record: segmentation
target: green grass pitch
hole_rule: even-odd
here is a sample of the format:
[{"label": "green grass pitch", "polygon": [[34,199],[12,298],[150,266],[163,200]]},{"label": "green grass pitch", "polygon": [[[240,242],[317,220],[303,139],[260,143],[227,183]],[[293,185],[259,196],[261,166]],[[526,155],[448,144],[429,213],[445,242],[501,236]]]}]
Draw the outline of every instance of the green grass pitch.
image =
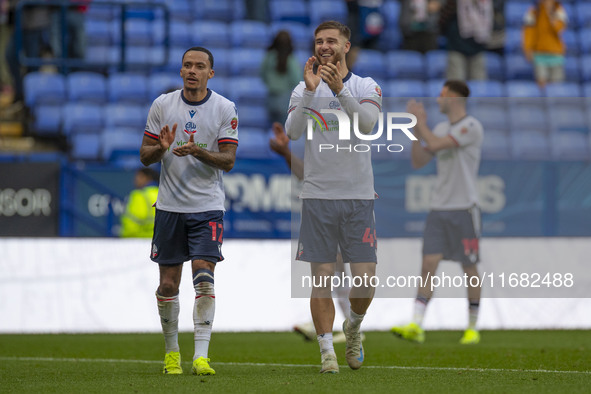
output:
[{"label": "green grass pitch", "polygon": [[356,372],[346,367],[344,343],[334,346],[342,369],[338,375],[319,375],[319,346],[313,342],[305,342],[294,333],[213,333],[210,349],[211,365],[217,372],[216,376],[198,377],[190,374],[193,350],[192,333],[182,333],[179,338],[185,374],[178,376],[162,376],[163,337],[159,334],[4,335],[0,335],[0,393],[228,393],[394,393],[428,392],[445,393],[558,393],[591,392],[591,335],[590,331],[483,331],[481,344],[473,346],[458,345],[461,332],[441,331],[427,332],[426,342],[421,345],[407,343],[386,332],[367,332],[364,343],[366,358],[364,366]]}]

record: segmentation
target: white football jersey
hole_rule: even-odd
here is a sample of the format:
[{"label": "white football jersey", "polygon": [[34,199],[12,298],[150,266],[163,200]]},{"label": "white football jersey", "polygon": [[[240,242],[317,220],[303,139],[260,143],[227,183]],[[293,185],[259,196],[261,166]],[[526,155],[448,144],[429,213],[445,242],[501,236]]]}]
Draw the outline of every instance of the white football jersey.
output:
[{"label": "white football jersey", "polygon": [[[293,127],[306,130],[306,118],[315,119],[313,139],[305,141],[304,167],[304,178],[300,197],[314,199],[375,199],[373,171],[371,161],[371,151],[363,152],[354,151],[356,145],[368,142],[360,140],[352,131],[350,140],[339,140],[338,123],[334,114],[322,115],[319,111],[326,109],[344,111],[339,97],[336,97],[328,85],[322,79],[314,93],[314,97],[308,107],[300,108],[307,117],[294,119],[295,110],[302,106],[305,85],[304,81],[300,82],[292,92],[286,125],[286,129]],[[372,105],[375,110],[375,121],[381,108],[382,94],[380,87],[371,77],[362,78],[350,72],[343,80],[344,87],[348,89],[353,99],[362,105]],[[334,146],[334,149],[320,151],[319,146]],[[351,128],[354,117],[350,116]],[[305,130],[302,137],[307,138]]]},{"label": "white football jersey", "polygon": [[457,147],[441,150],[436,153],[437,167],[437,175],[436,186],[432,193],[431,204],[431,210],[451,210],[466,209],[478,204],[478,196],[477,177],[480,161],[483,136],[483,128],[480,122],[472,116],[467,116],[452,125],[447,120],[438,124],[433,130],[433,134],[440,137],[448,135],[452,137],[456,143]]},{"label": "white football jersey", "polygon": [[144,135],[157,140],[161,129],[167,124],[172,129],[173,124],[178,123],[174,142],[162,158],[159,191],[156,206],[159,210],[181,213],[195,213],[216,210],[224,210],[225,195],[222,177],[223,170],[212,167],[191,156],[177,157],[172,152],[173,148],[187,143],[192,133],[195,144],[209,151],[218,152],[221,144],[238,144],[238,116],[235,104],[222,96],[208,89],[206,97],[198,102],[190,102],[183,95],[181,90],[161,95],[154,101],[150,109]]}]

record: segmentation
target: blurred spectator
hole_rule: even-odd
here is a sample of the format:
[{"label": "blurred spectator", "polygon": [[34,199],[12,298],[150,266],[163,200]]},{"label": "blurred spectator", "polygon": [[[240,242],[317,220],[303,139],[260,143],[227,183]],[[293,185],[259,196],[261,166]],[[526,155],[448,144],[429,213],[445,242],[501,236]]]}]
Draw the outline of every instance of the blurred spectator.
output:
[{"label": "blurred spectator", "polygon": [[5,55],[10,34],[12,27],[12,21],[9,21],[9,0],[0,0],[0,94],[12,94],[12,82],[8,66]]},{"label": "blurred spectator", "polygon": [[491,37],[493,21],[493,7],[492,0],[480,0],[476,2],[472,0],[446,0],[440,12],[439,25],[441,34],[447,38],[448,61],[447,65],[446,78],[456,80],[483,80],[487,79],[486,59],[484,53],[487,44]]},{"label": "blurred spectator", "polygon": [[504,10],[505,4],[505,0],[493,0],[493,27],[490,40],[488,41],[487,48],[488,51],[494,52],[504,57],[505,33],[505,14]]},{"label": "blurred spectator", "polygon": [[351,70],[361,49],[370,49],[377,50],[380,36],[383,32],[385,23],[383,15],[381,13],[381,7],[384,0],[346,0],[348,12],[348,25],[351,30],[351,47],[346,56],[347,67]]},{"label": "blurred spectator", "polygon": [[538,4],[531,7],[524,16],[523,41],[523,47],[524,53],[529,62],[533,62],[536,81],[543,88],[547,82],[560,82],[564,80],[564,60],[565,46],[561,38],[561,32],[566,28],[568,21],[568,16],[559,1],[553,0],[539,0]]},{"label": "blurred spectator", "polygon": [[[27,57],[37,58],[41,57],[43,47],[45,43],[44,36],[47,36],[50,28],[50,10],[48,6],[28,5],[23,8],[20,27],[22,35],[21,48]],[[14,84],[14,101],[19,101],[23,100],[23,70],[21,68],[16,40],[18,32],[16,30],[16,25],[6,51],[6,57],[13,80]],[[19,1],[10,1],[10,12],[14,12]],[[28,67],[25,72],[37,70],[37,67]]]},{"label": "blurred spectator", "polygon": [[268,49],[260,70],[260,74],[268,89],[267,106],[270,121],[284,124],[287,116],[286,109],[289,105],[290,96],[293,89],[302,79],[301,68],[293,54],[293,46],[290,34],[284,30],[280,30],[277,34]]},{"label": "blurred spectator", "polygon": [[443,0],[400,0],[401,4],[401,8],[399,16],[399,24],[403,37],[402,49],[418,51],[424,54],[428,51],[433,50],[438,48],[437,38],[438,36],[438,23],[439,13]]},{"label": "blurred spectator", "polygon": [[155,209],[154,205],[158,195],[158,186],[159,174],[155,170],[148,168],[141,168],[137,170],[134,179],[134,183],[135,189],[129,195],[125,211],[121,217],[121,229],[120,236],[127,238],[152,238],[154,227]]},{"label": "blurred spectator", "polygon": [[[76,4],[66,8],[65,13],[65,42],[62,42],[62,25],[64,21],[62,21],[62,11],[61,7],[56,7],[52,12],[50,39],[51,49],[54,57],[59,58],[62,56],[62,52],[63,46],[67,46],[67,57],[74,58],[83,59],[85,54],[86,44],[85,19],[85,14],[87,6]],[[79,1],[73,0],[73,2],[79,3]]]}]

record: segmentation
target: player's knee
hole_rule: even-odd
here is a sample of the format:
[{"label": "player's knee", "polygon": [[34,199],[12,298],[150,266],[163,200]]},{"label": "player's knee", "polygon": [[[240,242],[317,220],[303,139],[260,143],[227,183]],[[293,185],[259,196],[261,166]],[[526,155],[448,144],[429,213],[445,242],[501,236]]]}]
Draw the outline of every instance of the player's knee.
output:
[{"label": "player's knee", "polygon": [[199,269],[195,271],[193,278],[193,282],[195,291],[198,296],[214,296],[214,276],[213,271],[206,269]]},{"label": "player's knee", "polygon": [[163,279],[160,283],[159,287],[157,291],[158,294],[165,297],[169,297],[176,296],[179,292],[178,284],[173,281],[174,280],[168,279]]}]

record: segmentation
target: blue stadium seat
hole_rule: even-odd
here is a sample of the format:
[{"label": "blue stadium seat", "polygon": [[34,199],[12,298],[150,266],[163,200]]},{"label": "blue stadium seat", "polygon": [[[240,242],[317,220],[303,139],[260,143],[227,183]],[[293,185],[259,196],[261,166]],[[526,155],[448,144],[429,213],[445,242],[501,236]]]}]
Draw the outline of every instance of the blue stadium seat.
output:
[{"label": "blue stadium seat", "polygon": [[[148,83],[147,79],[144,75],[133,73],[113,73],[108,76],[109,99],[110,102],[124,102],[145,103],[148,99]],[[179,61],[179,71],[180,69],[180,59]]]},{"label": "blue stadium seat", "polygon": [[183,84],[182,78],[180,77],[178,73],[166,72],[159,72],[151,75],[148,79],[148,97],[149,101],[152,101],[162,94],[167,92],[172,89],[178,89],[182,88]]},{"label": "blue stadium seat", "polygon": [[439,78],[445,78],[446,71],[447,65],[447,51],[443,50],[433,50],[426,53],[425,56],[426,70],[427,78],[432,79]]},{"label": "blue stadium seat", "polygon": [[[586,2],[582,1],[576,2],[576,15],[579,28],[587,28],[591,27],[591,3]],[[568,17],[572,18],[576,16],[572,15]]]},{"label": "blue stadium seat", "polygon": [[63,133],[66,135],[82,133],[90,133],[99,132],[104,126],[105,119],[103,106],[99,104],[87,103],[68,103],[62,107],[63,121]]},{"label": "blue stadium seat", "polygon": [[582,79],[585,83],[591,81],[591,54],[587,54],[579,58],[580,64],[580,71]]},{"label": "blue stadium seat", "polygon": [[485,56],[486,58],[486,63],[488,78],[492,80],[505,81],[504,65],[502,56],[496,53],[490,52],[486,52]]},{"label": "blue stadium seat", "polygon": [[220,76],[215,75],[214,77],[208,81],[208,88],[225,97],[230,99],[230,94],[233,87],[230,82],[232,78],[227,78]]},{"label": "blue stadium seat", "polygon": [[579,36],[574,30],[568,29],[562,32],[562,39],[565,45],[566,49],[566,55],[578,56],[580,48],[579,41]]},{"label": "blue stadium seat", "polygon": [[586,113],[582,106],[580,107],[562,104],[563,105],[554,105],[549,107],[548,117],[550,123],[551,131],[556,133],[571,132],[577,132],[583,134],[589,134],[589,128]]},{"label": "blue stadium seat", "polygon": [[482,159],[489,160],[506,160],[511,158],[509,138],[506,132],[485,128],[482,149]]},{"label": "blue stadium seat", "polygon": [[507,114],[504,108],[499,105],[488,105],[485,103],[476,105],[467,112],[480,121],[485,131],[485,135],[490,130],[502,131],[506,134],[509,129]]},{"label": "blue stadium seat", "polygon": [[[445,81],[444,79],[432,79],[426,82],[426,96],[432,98],[433,98],[439,97]],[[432,101],[434,104],[435,100],[433,99]]]},{"label": "blue stadium seat", "polygon": [[316,26],[322,22],[328,20],[336,20],[343,23],[347,23],[348,11],[345,2],[340,0],[318,0],[314,2],[313,7],[310,13],[311,25]]},{"label": "blue stadium seat", "polygon": [[561,3],[567,15],[568,19],[568,26],[566,26],[570,29],[577,29],[578,27],[578,19],[576,15],[576,11],[574,6],[567,1],[569,0],[562,0]]},{"label": "blue stadium seat", "polygon": [[248,20],[242,21],[235,21],[230,24],[230,34],[232,46],[235,48],[255,48],[264,49],[269,45],[270,39],[270,31],[267,25],[263,22]]},{"label": "blue stadium seat", "polygon": [[70,139],[71,148],[70,152],[72,159],[79,160],[98,160],[100,149],[100,140],[101,134],[97,132],[98,133],[79,133],[72,135]]},{"label": "blue stadium seat", "polygon": [[191,27],[190,38],[196,45],[203,46],[207,48],[213,47],[220,48],[229,48],[231,45],[230,40],[229,25],[221,21],[205,20],[197,20],[192,23]]},{"label": "blue stadium seat", "polygon": [[304,66],[307,61],[313,54],[310,50],[295,50],[294,54],[299,64],[301,64],[302,69],[302,71]]},{"label": "blue stadium seat", "polygon": [[531,98],[542,97],[542,93],[540,89],[536,83],[531,80],[514,80],[506,83],[505,87],[508,97],[515,98]]},{"label": "blue stadium seat", "polygon": [[[192,24],[188,22],[180,21],[176,21],[173,25],[171,22],[169,33],[169,43],[171,46],[184,47],[188,48],[193,46],[194,38],[193,38],[195,34],[192,30]],[[223,35],[223,32],[218,34]]]},{"label": "blue stadium seat", "polygon": [[570,82],[564,82],[560,83],[550,83],[546,85],[546,95],[549,99],[552,98],[564,98],[581,97],[581,92],[580,87],[578,83]]},{"label": "blue stadium seat", "polygon": [[267,98],[267,87],[260,77],[236,77],[230,79],[229,83],[231,87],[229,91],[231,98],[236,104],[237,106],[248,105],[254,105],[265,106]]},{"label": "blue stadium seat", "polygon": [[26,105],[31,108],[39,104],[43,103],[47,104],[52,103],[62,103],[66,101],[66,87],[65,78],[59,74],[40,72],[30,72],[24,76],[23,82],[25,102]]},{"label": "blue stadium seat", "polygon": [[39,135],[56,135],[60,134],[62,123],[62,109],[60,104],[38,104],[33,109],[33,115],[34,119],[33,126],[33,132]]},{"label": "blue stadium seat", "polygon": [[512,55],[505,55],[505,76],[507,80],[524,79],[530,80],[534,80],[533,65],[525,59],[524,55],[518,54]]},{"label": "blue stadium seat", "polygon": [[505,3],[505,21],[507,26],[510,27],[519,28],[523,26],[524,16],[528,9],[532,6],[531,2],[527,3],[523,2],[509,2],[511,1]]},{"label": "blue stadium seat", "polygon": [[424,82],[415,80],[394,80],[387,83],[384,87],[384,97],[409,98],[418,98],[427,97],[426,87]]},{"label": "blue stadium seat", "polygon": [[470,89],[470,97],[477,98],[489,98],[494,97],[501,98],[506,96],[505,92],[505,88],[503,83],[497,81],[479,80],[472,80],[467,83]]},{"label": "blue stadium seat", "polygon": [[399,28],[397,24],[387,25],[385,29],[380,36],[378,40],[378,47],[380,51],[386,52],[400,49],[402,41],[402,36]]},{"label": "blue stadium seat", "polygon": [[125,21],[126,45],[149,46],[153,44],[152,35],[151,22],[143,19],[129,19]]},{"label": "blue stadium seat", "polygon": [[591,98],[591,82],[586,82],[588,83],[583,84],[582,89],[583,91],[583,95],[587,98]]},{"label": "blue stadium seat", "polygon": [[552,158],[556,160],[589,160],[589,148],[588,135],[577,132],[562,132],[560,133],[553,133],[550,137]]},{"label": "blue stadium seat", "polygon": [[356,74],[364,77],[367,76],[371,76],[380,79],[386,78],[386,68],[385,59],[382,53],[376,50],[362,49],[359,53],[352,71]]},{"label": "blue stadium seat", "polygon": [[86,18],[85,23],[85,27],[86,39],[88,43],[91,43],[95,46],[104,45],[108,46],[114,43],[113,32],[111,22],[103,20],[90,18]]},{"label": "blue stadium seat", "polygon": [[591,27],[586,27],[586,28],[579,30],[579,44],[580,50],[583,55],[587,54],[591,54],[591,41],[587,38],[591,36]]},{"label": "blue stadium seat", "polygon": [[[231,71],[231,65],[236,62],[234,53],[235,49],[209,48],[212,53],[214,57],[214,69],[217,76],[226,77],[230,75]],[[257,50],[254,51],[258,53]],[[262,58],[260,60],[262,63]]]},{"label": "blue stadium seat", "polygon": [[93,1],[88,4],[87,10],[85,14],[85,21],[94,20],[107,21],[111,21],[120,13],[116,12],[119,8],[114,6],[110,4],[102,4],[98,1]]},{"label": "blue stadium seat", "polygon": [[85,102],[105,103],[107,99],[107,85],[105,77],[101,74],[92,72],[86,72],[81,71],[69,73],[66,77],[68,96],[68,100],[74,102],[87,101]]},{"label": "blue stadium seat", "polygon": [[153,63],[152,50],[150,47],[144,46],[127,46],[125,49],[125,57],[126,71],[137,71],[139,72],[149,70]]},{"label": "blue stadium seat", "polygon": [[[151,55],[151,64],[153,65],[152,72],[165,72],[176,73],[178,74],[181,68],[183,55],[187,48],[183,47],[173,47],[169,48],[169,52],[167,56],[165,54],[165,48],[162,46],[157,46],[152,48]],[[160,63],[164,60],[166,61],[164,65],[156,66],[156,64]]]},{"label": "blue stadium seat", "polygon": [[387,76],[392,79],[405,79],[407,78],[425,80],[425,68],[423,55],[421,53],[413,51],[400,50],[398,51],[391,51],[387,53],[386,58]]},{"label": "blue stadium seat", "polygon": [[129,151],[139,151],[142,139],[142,133],[134,128],[118,127],[120,128],[105,128],[101,134],[100,132],[100,157],[106,161],[110,160],[116,150]]},{"label": "blue stadium seat", "polygon": [[93,43],[90,43],[85,52],[85,61],[89,63],[92,67],[101,66],[114,65],[120,59],[119,48],[112,46],[105,46],[101,45],[97,46],[89,45]]},{"label": "blue stadium seat", "polygon": [[381,8],[381,12],[385,19],[385,25],[398,25],[399,20],[400,8],[400,2],[395,0],[387,0],[383,2]]},{"label": "blue stadium seat", "polygon": [[194,17],[201,19],[213,20],[225,22],[230,22],[233,20],[237,20],[241,19],[236,6],[243,2],[240,1],[226,0],[200,0],[199,2],[195,2]]},{"label": "blue stadium seat", "polygon": [[565,59],[564,68],[565,76],[565,80],[567,81],[579,83],[581,80],[581,72],[579,60],[579,56],[567,56]]},{"label": "blue stadium seat", "polygon": [[275,22],[271,24],[271,34],[269,45],[271,44],[276,34],[281,30],[285,30],[290,33],[294,47],[294,50],[302,50],[310,52],[313,45],[313,29],[300,23],[290,22]]},{"label": "blue stadium seat", "polygon": [[546,132],[548,128],[548,121],[546,107],[541,99],[530,99],[530,102],[526,104],[511,104],[509,107],[509,121],[511,132],[519,134],[523,130],[534,130],[542,132]]},{"label": "blue stadium seat", "polygon": [[235,61],[231,62],[230,67],[231,74],[235,76],[258,76],[260,72],[260,69],[265,53],[264,49],[245,48],[241,49],[236,49],[232,50],[233,59],[240,59],[240,61]]},{"label": "blue stadium seat", "polygon": [[192,5],[189,0],[166,0],[165,3],[169,9],[171,21],[171,26],[173,21],[181,21],[190,22],[194,20],[194,10]]},{"label": "blue stadium seat", "polygon": [[[249,127],[263,129],[267,129],[270,125],[268,119],[268,115],[265,106],[257,105],[243,105],[238,108],[239,118],[239,125],[243,127]],[[239,138],[242,139],[242,134],[240,134]]]},{"label": "blue stadium seat", "polygon": [[295,22],[307,25],[310,23],[309,11],[309,7],[307,2],[292,0],[281,0],[277,1],[271,1],[269,4],[269,8],[270,20],[273,22],[288,21]]},{"label": "blue stadium seat", "polygon": [[523,35],[521,27],[517,27],[513,28],[508,28],[506,31],[505,45],[504,50],[505,48],[505,54],[514,54],[522,52],[522,35]]},{"label": "blue stadium seat", "polygon": [[134,129],[137,136],[141,136],[146,124],[148,114],[145,109],[145,105],[121,103],[114,104],[108,104],[105,108],[105,128],[117,128],[122,127]]},{"label": "blue stadium seat", "polygon": [[546,134],[540,131],[523,129],[516,132],[512,132],[510,136],[510,144],[513,158],[519,160],[548,160],[550,157],[550,150],[548,138]]},{"label": "blue stadium seat", "polygon": [[[240,127],[239,142],[239,146],[237,150],[237,158],[268,158],[272,157],[269,145],[269,136],[266,132],[267,128],[258,128],[248,127]],[[242,117],[240,121],[242,124]]]}]

